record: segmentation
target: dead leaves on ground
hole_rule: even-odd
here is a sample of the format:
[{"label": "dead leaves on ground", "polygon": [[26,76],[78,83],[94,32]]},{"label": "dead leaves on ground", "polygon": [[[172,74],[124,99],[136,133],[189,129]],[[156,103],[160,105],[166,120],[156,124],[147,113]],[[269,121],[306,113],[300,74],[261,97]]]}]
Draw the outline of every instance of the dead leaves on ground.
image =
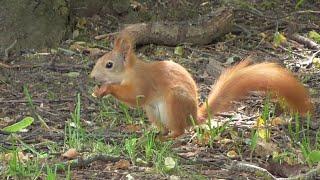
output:
[{"label": "dead leaves on ground", "polygon": [[64,152],[61,156],[68,159],[75,159],[79,154],[75,148],[72,148],[68,149],[65,153]]}]

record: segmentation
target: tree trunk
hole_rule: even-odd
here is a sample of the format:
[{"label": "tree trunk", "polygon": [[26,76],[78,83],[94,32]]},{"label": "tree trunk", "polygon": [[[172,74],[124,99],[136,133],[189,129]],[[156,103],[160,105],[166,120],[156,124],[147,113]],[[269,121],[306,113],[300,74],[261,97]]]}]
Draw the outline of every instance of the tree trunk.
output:
[{"label": "tree trunk", "polygon": [[2,0],[0,8],[0,53],[2,56],[7,48],[10,47],[16,50],[27,49],[25,48],[32,49],[47,47],[51,47],[57,44],[64,38],[67,31],[69,11],[67,2],[63,0],[42,0],[38,1],[32,0]]}]

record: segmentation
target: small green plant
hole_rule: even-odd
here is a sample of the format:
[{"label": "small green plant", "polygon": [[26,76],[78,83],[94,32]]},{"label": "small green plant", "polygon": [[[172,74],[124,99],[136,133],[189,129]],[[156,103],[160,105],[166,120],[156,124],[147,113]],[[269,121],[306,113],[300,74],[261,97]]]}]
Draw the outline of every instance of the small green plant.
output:
[{"label": "small green plant", "polygon": [[25,160],[19,159],[23,156],[18,153],[21,152],[17,149],[11,151],[11,157],[8,163],[8,168],[6,174],[8,179],[12,178],[17,179],[28,177],[32,179],[37,179],[39,176],[41,172],[41,170],[39,166],[39,163],[37,158],[31,160],[29,159]]},{"label": "small green plant", "polygon": [[153,132],[148,132],[146,135],[146,142],[144,146],[145,151],[145,155],[146,161],[150,161],[152,158],[154,151],[155,146],[156,146],[155,142],[155,138],[156,134]]},{"label": "small green plant", "polygon": [[121,150],[120,146],[118,146],[114,144],[113,145],[107,144],[101,140],[94,140],[92,143],[93,150],[91,150],[95,153],[101,153],[111,155],[119,156],[121,151]]},{"label": "small green plant", "polygon": [[128,106],[123,103],[120,103],[120,109],[124,112],[125,116],[126,123],[129,124],[133,124],[133,119],[130,115]]},{"label": "small green plant", "polygon": [[258,143],[258,138],[259,136],[257,131],[255,130],[254,130],[251,137],[250,144],[250,160],[254,159],[253,158],[253,152],[255,151],[257,143]]},{"label": "small green plant", "polygon": [[137,141],[138,139],[134,137],[133,137],[129,139],[126,139],[125,142],[125,149],[127,152],[133,164],[135,161],[136,157]]},{"label": "small green plant", "polygon": [[191,116],[190,119],[191,121],[193,126],[195,127],[197,139],[201,142],[208,140],[209,145],[211,146],[213,145],[216,138],[226,129],[228,125],[230,120],[226,122],[221,125],[217,125],[216,127],[213,126],[211,120],[211,112],[209,107],[208,109],[208,102],[206,102],[207,110],[208,117],[206,121],[206,124],[208,128],[206,129],[200,127],[196,127],[196,120],[194,120]]},{"label": "small green plant", "polygon": [[68,167],[66,174],[66,180],[71,180],[72,179],[71,172],[71,168],[69,164]]},{"label": "small green plant", "polygon": [[73,147],[74,148],[79,149],[82,147],[84,139],[85,139],[85,131],[82,127],[81,122],[81,101],[80,94],[77,94],[77,100],[75,109],[73,113],[71,113],[71,120],[68,121],[68,123],[65,128],[65,145],[68,145],[69,148]]},{"label": "small green plant", "polygon": [[44,128],[49,129],[49,127],[39,114],[36,111],[36,109],[34,105],[32,100],[32,96],[30,94],[26,85],[24,85],[23,91],[25,96],[26,96],[28,103],[28,104],[30,107],[31,112],[34,117],[35,117],[38,122],[39,120],[41,124]]},{"label": "small green plant", "polygon": [[[166,172],[164,173],[171,171],[173,168],[168,168],[166,165],[166,161],[165,163],[166,158],[170,157],[171,159],[172,153],[171,154],[170,151],[171,143],[169,142],[165,142],[167,143],[162,143],[161,145],[157,146],[157,150],[155,150],[155,160],[154,158],[155,165],[157,170],[161,172]],[[177,168],[177,166],[176,164],[174,168],[176,168]]]},{"label": "small green plant", "polygon": [[304,4],[305,0],[298,0],[295,6],[295,9],[298,9],[299,8]]},{"label": "small green plant", "polygon": [[53,168],[49,167],[49,165],[46,166],[46,171],[47,175],[46,180],[54,180],[58,179],[57,172],[57,166],[56,166]]}]

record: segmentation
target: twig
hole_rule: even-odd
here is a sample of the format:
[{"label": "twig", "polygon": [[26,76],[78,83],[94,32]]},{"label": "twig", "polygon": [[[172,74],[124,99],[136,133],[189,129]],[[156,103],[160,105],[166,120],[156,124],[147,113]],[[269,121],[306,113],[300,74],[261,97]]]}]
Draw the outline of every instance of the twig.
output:
[{"label": "twig", "polygon": [[[67,102],[75,100],[73,99],[69,98],[71,99],[57,99],[53,100],[37,99],[33,99],[32,102],[37,103],[42,103],[47,102],[45,103],[58,102]],[[0,103],[27,103],[30,101],[23,99],[19,99],[21,100],[12,99],[14,100],[0,100]]]},{"label": "twig", "polygon": [[316,179],[317,175],[318,177],[320,173],[320,166],[319,164],[316,168],[312,169],[306,173],[304,174],[299,174],[299,175],[287,178],[279,178],[276,180],[297,180],[301,179],[308,180]]},{"label": "twig", "polygon": [[43,65],[32,65],[28,64],[18,65],[11,65],[4,63],[0,62],[0,67],[1,67],[9,69],[13,69],[26,68],[33,68],[40,67]]},{"label": "twig", "polygon": [[125,159],[127,158],[119,157],[114,157],[106,155],[100,154],[99,155],[95,155],[84,159],[81,157],[77,159],[68,161],[63,163],[65,166],[69,166],[69,164],[71,168],[79,167],[83,167],[88,165],[96,161],[114,162],[116,162],[120,160],[121,159]]},{"label": "twig", "polygon": [[294,34],[293,34],[289,37],[292,39],[295,41],[296,41],[308,47],[309,48],[313,49],[318,50],[320,49],[320,45],[319,45],[310,39],[300,35],[296,33]]},{"label": "twig", "polygon": [[95,36],[94,38],[97,40],[106,39],[104,38],[109,38],[109,37],[117,35],[119,32],[116,32],[112,33],[108,33],[100,35]]},{"label": "twig", "polygon": [[285,19],[291,16],[293,16],[297,14],[304,14],[308,13],[315,14],[320,14],[320,11],[307,10],[305,11],[299,11],[293,12],[287,15],[281,16],[280,17],[268,16],[264,14],[260,11],[256,10],[258,9],[253,9],[246,8],[242,9],[235,9],[235,11],[242,11],[250,13],[257,16],[273,20],[280,20]]},{"label": "twig", "polygon": [[309,56],[311,57],[307,59],[309,60],[302,62],[303,65],[308,67],[313,63],[313,59],[317,56],[316,55],[320,53],[320,50],[316,51],[316,52],[311,55],[313,56]]},{"label": "twig", "polygon": [[239,171],[243,171],[252,173],[256,173],[257,171],[265,176],[263,177],[269,179],[271,179],[269,178],[274,179],[278,179],[270,173],[270,172],[263,168],[259,167],[255,165],[242,162],[237,162],[231,165],[231,170]]},{"label": "twig", "polygon": [[43,66],[50,70],[58,72],[68,72],[74,70],[80,70],[78,69],[88,70],[89,68],[88,66],[80,65],[74,65],[66,64],[68,65],[61,64],[57,65],[59,64],[54,64],[50,63],[52,64],[46,64]]},{"label": "twig", "polygon": [[307,56],[305,56],[296,52],[290,50],[280,45],[279,47],[283,50],[295,55],[305,59],[307,59]]},{"label": "twig", "polygon": [[4,58],[7,59],[8,59],[9,55],[9,50],[12,49],[17,42],[16,38],[13,43],[9,45],[9,47],[5,49],[4,54]]}]

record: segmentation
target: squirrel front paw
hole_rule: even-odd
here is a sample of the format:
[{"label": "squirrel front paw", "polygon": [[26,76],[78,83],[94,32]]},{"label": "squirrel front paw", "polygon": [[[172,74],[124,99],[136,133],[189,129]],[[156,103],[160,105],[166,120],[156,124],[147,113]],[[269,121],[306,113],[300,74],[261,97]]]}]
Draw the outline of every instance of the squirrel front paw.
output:
[{"label": "squirrel front paw", "polygon": [[92,94],[93,97],[97,97],[99,98],[104,96],[110,94],[110,89],[109,85],[103,85],[100,87],[96,86],[94,92]]}]

